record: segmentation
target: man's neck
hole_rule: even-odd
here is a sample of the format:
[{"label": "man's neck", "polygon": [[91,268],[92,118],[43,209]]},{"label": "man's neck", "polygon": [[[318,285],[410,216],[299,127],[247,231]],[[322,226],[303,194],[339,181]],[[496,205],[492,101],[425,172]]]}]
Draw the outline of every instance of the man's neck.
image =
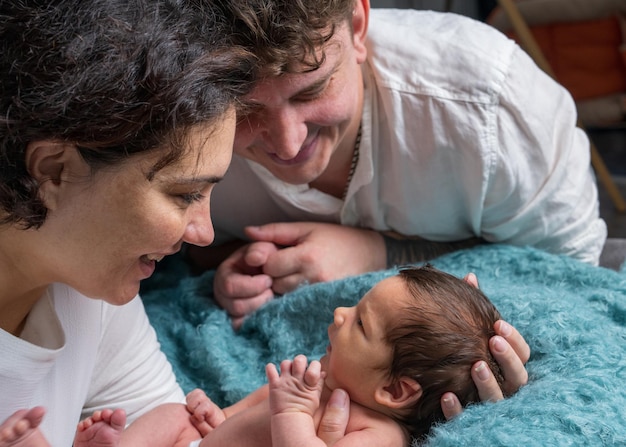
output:
[{"label": "man's neck", "polygon": [[347,131],[344,137],[335,151],[332,156],[325,171],[314,181],[309,183],[309,186],[340,199],[343,199],[346,190],[351,177],[351,168],[354,158],[356,147],[357,135],[359,132],[360,120]]}]

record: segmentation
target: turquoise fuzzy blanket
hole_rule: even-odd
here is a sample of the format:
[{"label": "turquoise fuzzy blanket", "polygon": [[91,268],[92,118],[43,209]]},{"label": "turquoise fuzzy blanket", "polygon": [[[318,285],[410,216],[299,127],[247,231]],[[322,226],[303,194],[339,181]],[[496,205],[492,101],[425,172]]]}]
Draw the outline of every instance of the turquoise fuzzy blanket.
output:
[{"label": "turquoise fuzzy blanket", "polygon": [[[575,446],[626,445],[626,266],[617,272],[531,249],[495,245],[479,247],[437,258],[432,264],[459,277],[468,272],[476,272],[482,290],[491,298],[506,319],[519,329],[532,348],[531,358],[527,365],[529,383],[513,396],[501,402],[473,405],[454,421],[437,426],[427,444],[434,446],[518,446]],[[197,387],[203,388],[220,405],[228,405],[265,383],[264,365],[302,353],[316,359],[325,352],[327,327],[337,306],[353,305],[375,282],[396,272],[391,270],[363,275],[329,283],[305,286],[268,304],[247,319],[239,332],[233,332],[226,314],[211,301],[213,271],[192,278],[181,260],[175,257],[165,263],[150,281],[142,285],[142,295],[152,324],[185,392]]]}]

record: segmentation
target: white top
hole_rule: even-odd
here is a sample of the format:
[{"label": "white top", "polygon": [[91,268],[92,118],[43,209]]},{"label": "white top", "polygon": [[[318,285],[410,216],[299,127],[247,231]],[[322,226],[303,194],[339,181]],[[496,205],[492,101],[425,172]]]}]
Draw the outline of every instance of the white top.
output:
[{"label": "white top", "polygon": [[184,402],[184,396],[175,379],[170,365],[161,351],[154,330],[149,324],[142,302],[138,297],[125,306],[112,306],[100,300],[86,298],[65,285],[55,284],[48,289],[48,293],[39,301],[30,313],[20,339],[0,329],[0,423],[18,409],[25,409],[40,405],[47,409],[41,429],[52,447],[71,446],[78,421],[99,408],[125,408],[130,422],[142,413],[162,402]]},{"label": "white top", "polygon": [[596,182],[590,166],[589,142],[583,131],[575,127],[576,109],[570,94],[539,69],[522,49],[490,26],[462,16],[425,11],[372,9],[367,45],[369,58],[363,66],[365,91],[360,158],[345,202],[303,185],[290,185],[277,181],[261,166],[235,156],[227,177],[215,189],[212,197],[213,219],[218,243],[233,237],[243,238],[242,226],[282,221],[325,221],[380,230],[392,230],[405,235],[421,237],[435,241],[451,241],[478,236],[488,241],[533,246],[596,264],[606,237],[606,224],[600,219]]}]

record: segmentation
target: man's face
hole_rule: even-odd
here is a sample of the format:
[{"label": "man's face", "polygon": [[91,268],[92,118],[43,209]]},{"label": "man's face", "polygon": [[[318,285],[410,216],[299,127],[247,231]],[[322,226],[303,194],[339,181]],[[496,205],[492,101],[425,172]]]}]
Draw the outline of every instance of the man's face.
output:
[{"label": "man's face", "polygon": [[246,99],[251,106],[250,112],[239,120],[235,140],[235,154],[261,164],[279,179],[292,184],[304,184],[312,182],[324,173],[338,149],[351,151],[354,144],[354,136],[359,124],[362,107],[363,85],[360,64],[365,58],[364,51],[356,51],[351,30],[347,24],[338,29],[325,48],[326,60],[319,69],[308,73],[287,74],[261,81]]}]

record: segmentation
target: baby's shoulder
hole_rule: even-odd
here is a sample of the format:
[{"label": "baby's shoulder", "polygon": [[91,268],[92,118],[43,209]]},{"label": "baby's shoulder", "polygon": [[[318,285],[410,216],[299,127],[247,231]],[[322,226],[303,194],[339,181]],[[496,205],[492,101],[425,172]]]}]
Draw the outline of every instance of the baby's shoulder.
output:
[{"label": "baby's shoulder", "polygon": [[387,415],[355,403],[351,403],[350,410],[350,417],[346,431],[346,434],[357,431],[366,431],[371,432],[373,436],[380,437],[389,445],[408,445],[410,438],[408,434],[401,424]]}]

